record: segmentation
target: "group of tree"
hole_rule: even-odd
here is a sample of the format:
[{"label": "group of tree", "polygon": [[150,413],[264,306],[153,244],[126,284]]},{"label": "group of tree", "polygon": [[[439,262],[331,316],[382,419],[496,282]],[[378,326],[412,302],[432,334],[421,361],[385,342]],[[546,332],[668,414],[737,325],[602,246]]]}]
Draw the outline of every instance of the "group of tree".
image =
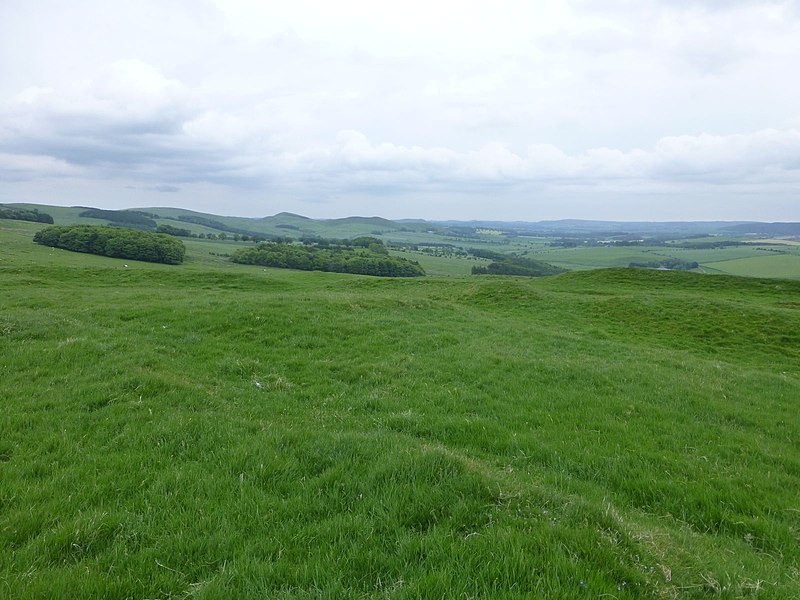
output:
[{"label": "group of tree", "polygon": [[168,264],[182,264],[185,254],[185,248],[183,242],[167,235],[120,227],[80,225],[52,226],[35,233],[34,242],[44,245],[74,251],[112,257]]},{"label": "group of tree", "polygon": [[507,275],[537,277],[558,274],[565,270],[544,262],[528,258],[512,256],[486,250],[470,248],[469,252],[474,256],[494,261],[485,266],[472,266],[472,275],[479,275],[489,274],[494,275]]},{"label": "group of tree", "polygon": [[494,251],[478,248],[468,248],[468,253],[476,257],[481,258],[497,261],[503,261],[513,257]]},{"label": "group of tree", "polygon": [[730,247],[749,246],[748,242],[736,240],[712,240],[710,241],[684,242],[673,244],[671,244],[672,247],[684,249],[698,249],[702,250],[715,249]]},{"label": "group of tree", "polygon": [[[228,234],[237,234],[241,236],[247,236],[251,239],[255,237],[264,237],[264,234],[241,228],[231,226],[219,221],[196,215],[179,215],[173,220],[199,225]],[[209,235],[221,235],[219,234],[206,234]]]},{"label": "group of tree", "polygon": [[157,226],[156,232],[174,236],[179,237],[192,237],[192,233],[190,230],[183,228],[179,228],[166,224],[161,224]]},{"label": "group of tree", "polygon": [[725,231],[729,232],[734,235],[758,234],[770,237],[777,236],[800,236],[800,222],[784,222],[766,223],[760,222],[758,223],[746,223],[725,227]]},{"label": "group of tree", "polygon": [[197,234],[186,228],[173,226],[168,224],[158,224],[155,219],[163,218],[156,214],[142,211],[130,210],[108,210],[92,208],[88,208],[80,213],[81,217],[107,220],[109,225],[125,227],[166,234],[178,237],[188,237],[202,239],[222,240],[231,239],[238,241],[264,241],[272,237],[240,228],[229,226],[220,221],[196,215],[180,215],[176,217],[162,217],[174,221],[193,224],[216,230],[216,234],[212,232]]},{"label": "group of tree", "polygon": [[37,208],[32,210],[0,206],[0,218],[5,219],[26,221],[51,224],[54,223],[53,217],[46,213],[39,212]]},{"label": "group of tree", "polygon": [[675,258],[664,258],[666,259],[643,262],[631,262],[628,267],[637,268],[661,269],[678,270],[690,270],[698,268],[699,264],[693,261],[691,262]]},{"label": "group of tree", "polygon": [[[207,240],[218,240],[223,241],[230,240],[238,242],[241,241],[245,242],[251,241],[256,243],[266,241],[266,236],[251,236],[244,234],[235,233],[230,235],[223,232],[216,233],[208,232],[195,233],[185,228],[179,228],[166,224],[161,224],[156,228],[156,233],[161,233],[177,237],[184,237]],[[284,238],[277,237],[278,240],[283,240]],[[290,241],[292,238],[285,238]]]},{"label": "group of tree", "polygon": [[158,215],[141,211],[125,210],[109,210],[90,208],[80,213],[80,217],[88,218],[103,219],[117,225],[144,230],[154,230],[158,227],[155,218],[159,218]]},{"label": "group of tree", "polygon": [[[354,238],[325,238],[317,235],[309,234],[301,237],[298,241],[303,245],[321,248],[343,249],[366,248],[378,253],[389,254],[382,240],[376,237],[368,236],[361,236]],[[294,238],[287,237],[285,238],[275,238],[271,240],[280,243],[291,243]]]},{"label": "group of tree", "polygon": [[549,242],[547,246],[559,248],[594,247],[625,247],[648,246],[666,246],[666,241],[653,238],[645,240],[643,239],[608,239],[606,238],[600,239],[589,237],[569,238],[562,237]]},{"label": "group of tree", "polygon": [[252,248],[239,249],[232,255],[231,260],[237,263],[312,271],[322,271],[392,277],[413,277],[426,275],[423,269],[417,262],[390,255],[381,242],[375,238],[362,238],[357,240],[350,240],[351,245],[337,245],[325,244],[319,245],[269,242],[259,244]]}]

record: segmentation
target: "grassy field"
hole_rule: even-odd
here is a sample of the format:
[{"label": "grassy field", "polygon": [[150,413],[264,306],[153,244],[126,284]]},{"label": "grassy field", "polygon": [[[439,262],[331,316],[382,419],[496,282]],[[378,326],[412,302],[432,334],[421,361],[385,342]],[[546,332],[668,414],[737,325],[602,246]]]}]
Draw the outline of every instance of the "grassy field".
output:
[{"label": "grassy field", "polygon": [[427,274],[435,276],[448,275],[469,275],[473,266],[487,265],[491,261],[474,257],[444,256],[438,256],[427,254],[422,252],[407,250],[400,251],[391,251],[392,254],[418,262],[425,270]]},{"label": "grassy field", "polygon": [[530,252],[529,256],[538,260],[542,260],[569,270],[580,270],[609,267],[626,267],[632,262],[642,262],[656,260],[663,257],[656,256],[655,252],[666,250],[661,248],[633,247],[602,247],[580,248],[551,248],[547,247]]},{"label": "grassy field", "polygon": [[[450,244],[462,250],[474,248],[529,257],[572,271],[614,267],[627,267],[632,263],[647,263],[671,258],[699,264],[698,272],[729,274],[756,277],[780,277],[800,280],[800,246],[797,241],[774,239],[759,240],[752,236],[735,236],[716,233],[712,236],[684,238],[680,236],[697,229],[701,224],[673,225],[676,243],[738,241],[750,244],[723,248],[693,249],[657,245],[628,246],[594,245],[590,233],[582,240],[578,229],[571,234],[579,244],[576,248],[551,245],[559,236],[554,232],[551,237],[532,235],[505,234],[495,229],[469,226],[468,222],[454,227],[418,221],[395,222],[375,217],[352,217],[340,219],[316,220],[288,213],[281,213],[260,219],[207,214],[174,208],[158,207],[141,209],[158,215],[157,224],[189,229],[195,235],[221,234],[222,230],[174,219],[181,217],[201,217],[226,227],[268,236],[351,238],[359,236],[376,236],[391,244]],[[430,275],[467,275],[473,266],[487,262],[454,254],[447,256],[432,256],[424,252],[405,249],[410,257],[419,261]],[[79,224],[105,225],[107,220],[79,217],[84,208],[21,204],[13,206],[50,213],[58,225]],[[229,240],[226,246],[228,253],[243,245]],[[224,233],[230,238],[234,235],[230,229]]]},{"label": "grassy field", "polygon": [[800,279],[800,250],[795,244],[776,244],[769,245],[754,244],[745,246],[705,249],[685,249],[660,246],[563,248],[538,246],[528,251],[521,249],[526,255],[569,270],[583,270],[612,267],[626,267],[633,262],[648,262],[671,258],[679,259],[688,262],[698,262],[700,266],[698,271],[708,273],[725,273],[735,275],[754,277],[777,277],[795,279]]},{"label": "grassy field", "polygon": [[192,240],[182,266],[153,265],[71,253],[30,243],[36,224],[0,220],[0,598],[740,598],[800,598],[800,282],[625,269],[582,271],[543,279],[455,276],[402,280],[233,266],[217,255],[233,244]]},{"label": "grassy field", "polygon": [[800,279],[800,253],[775,255],[762,253],[757,256],[719,262],[712,262],[704,263],[704,267],[728,274],[750,276],[756,273],[761,277],[779,277]]}]

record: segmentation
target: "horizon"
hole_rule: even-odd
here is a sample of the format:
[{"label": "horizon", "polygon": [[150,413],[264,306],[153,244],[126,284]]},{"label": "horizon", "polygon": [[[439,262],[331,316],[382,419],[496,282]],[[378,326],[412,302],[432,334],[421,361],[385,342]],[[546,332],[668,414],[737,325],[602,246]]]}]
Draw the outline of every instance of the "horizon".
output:
[{"label": "horizon", "polygon": [[380,214],[389,219],[526,221],[573,219],[645,222],[704,221],[799,222],[800,218],[800,80],[793,76],[800,59],[800,2],[794,0],[687,1],[647,0],[635,3],[544,0],[498,4],[483,0],[431,3],[411,0],[401,9],[351,0],[333,5],[307,0],[284,6],[248,0],[115,3],[111,9],[97,0],[62,6],[43,0],[0,4],[0,50],[16,59],[0,63],[0,198],[7,202],[139,208],[167,204],[188,210],[253,217],[287,211],[326,220],[344,214]]},{"label": "horizon", "polygon": [[671,220],[654,220],[650,221],[621,219],[598,219],[566,218],[544,219],[534,221],[517,219],[511,220],[501,220],[489,218],[461,219],[427,219],[415,217],[388,218],[378,214],[351,214],[342,216],[325,218],[318,218],[289,211],[279,211],[275,213],[256,216],[249,216],[216,212],[208,212],[168,205],[113,208],[97,205],[61,205],[30,202],[12,202],[0,201],[0,206],[29,205],[44,207],[130,211],[182,210],[207,215],[229,218],[237,218],[258,220],[278,217],[283,215],[300,218],[321,221],[330,221],[350,219],[379,219],[394,222],[466,223],[527,224],[533,224],[567,222],[584,222],[634,224],[680,224],[684,223],[699,224],[707,223],[711,224],[724,223],[728,224],[751,223],[774,224],[794,224],[799,222],[793,221],[762,221],[749,219],[737,220],[718,219],[714,220],[689,220],[685,219]]}]

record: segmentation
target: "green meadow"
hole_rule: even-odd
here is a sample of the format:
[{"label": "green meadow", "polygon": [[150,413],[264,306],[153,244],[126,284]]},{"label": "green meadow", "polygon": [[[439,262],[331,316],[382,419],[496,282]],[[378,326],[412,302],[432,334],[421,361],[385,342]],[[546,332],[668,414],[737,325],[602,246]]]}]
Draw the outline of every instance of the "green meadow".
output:
[{"label": "green meadow", "polygon": [[800,279],[800,247],[776,240],[769,244],[762,244],[755,240],[750,244],[744,246],[704,249],[689,249],[659,246],[638,246],[570,248],[556,248],[541,246],[524,252],[529,256],[569,270],[582,270],[611,267],[626,267],[633,262],[646,262],[672,258],[699,263],[698,272],[707,273],[723,273],[733,275],[756,277]]},{"label": "green meadow", "polygon": [[[391,248],[393,255],[418,261],[429,275],[469,275],[473,266],[486,266],[490,262],[467,255],[471,249],[487,250],[545,262],[570,271],[615,267],[627,267],[632,263],[646,264],[671,259],[698,263],[697,272],[756,277],[800,279],[800,246],[797,239],[774,239],[765,234],[755,235],[736,234],[724,223],[693,224],[677,223],[628,224],[626,235],[620,223],[600,223],[603,229],[619,229],[615,232],[592,229],[598,223],[580,221],[557,231],[532,233],[539,225],[532,223],[524,225],[522,232],[514,229],[514,224],[506,224],[504,229],[489,228],[466,222],[448,224],[414,220],[392,221],[378,217],[357,217],[317,220],[290,213],[283,213],[261,218],[222,216],[175,208],[155,207],[138,209],[151,216],[155,225],[186,228],[195,236],[226,236],[216,250],[212,249],[218,239],[183,238],[198,257],[213,252],[228,254],[253,243],[233,241],[234,235],[292,238],[316,237],[341,239],[375,235]],[[109,225],[107,219],[81,216],[88,208],[9,203],[8,208],[39,210],[52,216],[57,225]],[[740,244],[726,247],[692,248],[680,246],[689,243],[718,243],[728,241]],[[639,245],[596,242],[609,237],[618,242],[639,235],[645,238]],[[564,248],[557,242],[564,236],[578,245]]]},{"label": "green meadow", "polygon": [[[800,281],[633,269],[596,269],[588,254],[573,257],[590,269],[539,279],[466,275],[448,258],[430,258],[425,268],[447,276],[393,279],[234,265],[223,256],[242,245],[189,239],[185,264],[169,266],[72,253],[31,243],[39,224],[0,221],[0,598],[392,598],[733,598],[796,599],[800,590]],[[749,255],[716,264],[747,271]]]}]

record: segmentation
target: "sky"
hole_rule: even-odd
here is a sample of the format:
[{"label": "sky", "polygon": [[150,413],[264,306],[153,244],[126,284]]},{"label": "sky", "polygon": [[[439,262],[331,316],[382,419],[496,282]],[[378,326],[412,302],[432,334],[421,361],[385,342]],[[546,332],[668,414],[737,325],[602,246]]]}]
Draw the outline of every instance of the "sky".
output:
[{"label": "sky", "polygon": [[0,4],[0,201],[119,208],[173,206],[217,214],[259,217],[286,211],[322,219],[357,215],[393,218],[512,220],[537,221],[547,219],[800,221],[800,0],[410,0],[389,3],[357,0],[276,2],[259,0],[3,0]]}]

